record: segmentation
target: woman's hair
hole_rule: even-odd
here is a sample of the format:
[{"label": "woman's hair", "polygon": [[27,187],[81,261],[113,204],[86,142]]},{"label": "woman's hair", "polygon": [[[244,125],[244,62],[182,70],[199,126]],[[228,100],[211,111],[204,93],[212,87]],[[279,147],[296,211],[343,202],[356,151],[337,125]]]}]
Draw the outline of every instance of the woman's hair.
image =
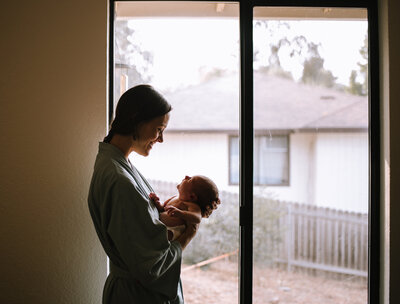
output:
[{"label": "woman's hair", "polygon": [[132,135],[135,140],[138,136],[137,129],[140,123],[149,121],[157,117],[162,116],[171,111],[172,107],[161,94],[156,91],[151,85],[138,85],[127,90],[119,99],[116,109],[115,117],[112,123],[108,135],[104,138],[104,142],[110,142],[114,134],[127,135]]},{"label": "woman's hair", "polygon": [[201,175],[197,175],[198,179],[196,181],[196,185],[195,190],[198,200],[197,202],[200,207],[201,211],[202,217],[209,217],[214,209],[220,204],[219,193],[218,189],[215,183],[209,178]]}]

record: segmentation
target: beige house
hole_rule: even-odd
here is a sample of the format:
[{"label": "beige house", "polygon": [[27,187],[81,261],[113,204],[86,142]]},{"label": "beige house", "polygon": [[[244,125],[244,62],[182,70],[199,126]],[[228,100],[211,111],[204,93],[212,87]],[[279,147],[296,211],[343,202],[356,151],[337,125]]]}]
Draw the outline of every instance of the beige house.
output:
[{"label": "beige house", "polygon": [[[255,190],[280,200],[302,203],[364,213],[368,212],[368,101],[366,97],[352,95],[332,89],[301,84],[288,79],[256,72],[254,81],[255,85],[254,124],[255,133],[254,148],[254,176]],[[212,177],[221,189],[234,192],[238,191],[239,166],[239,145],[238,136],[239,114],[239,85],[238,74],[212,78],[197,86],[190,87],[166,95],[173,107],[169,125],[165,133],[165,142],[155,147],[151,155],[152,162],[142,159],[135,160],[138,167],[150,178],[177,183],[185,174],[195,174],[199,173]],[[159,171],[146,167],[154,162],[158,163]]]}]

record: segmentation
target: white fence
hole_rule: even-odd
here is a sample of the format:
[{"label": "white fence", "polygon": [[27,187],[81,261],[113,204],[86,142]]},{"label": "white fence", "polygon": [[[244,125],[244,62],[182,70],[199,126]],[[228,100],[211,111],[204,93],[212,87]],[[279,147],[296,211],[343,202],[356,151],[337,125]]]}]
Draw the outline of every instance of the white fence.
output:
[{"label": "white fence", "polygon": [[284,240],[279,245],[280,258],[276,259],[277,262],[286,263],[289,270],[293,267],[298,267],[352,275],[366,277],[368,268],[368,218],[366,214],[354,213],[306,205],[289,203],[282,203],[287,212],[279,221],[285,232]]}]

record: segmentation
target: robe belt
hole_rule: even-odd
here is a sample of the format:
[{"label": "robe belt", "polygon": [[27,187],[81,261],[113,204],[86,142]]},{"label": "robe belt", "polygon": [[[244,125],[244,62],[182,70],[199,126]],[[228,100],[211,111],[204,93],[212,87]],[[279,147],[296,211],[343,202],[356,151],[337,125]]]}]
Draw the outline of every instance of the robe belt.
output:
[{"label": "robe belt", "polygon": [[110,273],[114,276],[118,278],[121,278],[128,279],[140,285],[143,285],[136,279],[132,278],[131,274],[126,270],[121,268],[122,267],[117,266],[113,263],[110,260]]},{"label": "robe belt", "polygon": [[128,271],[117,266],[113,263],[110,260],[110,273],[111,273],[116,277],[128,279],[133,279]]}]

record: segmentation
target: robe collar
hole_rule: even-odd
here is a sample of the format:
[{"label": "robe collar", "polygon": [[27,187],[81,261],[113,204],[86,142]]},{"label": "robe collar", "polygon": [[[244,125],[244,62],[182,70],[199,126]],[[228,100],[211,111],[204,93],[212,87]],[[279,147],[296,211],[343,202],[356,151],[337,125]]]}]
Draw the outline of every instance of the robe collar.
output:
[{"label": "robe collar", "polygon": [[99,142],[99,153],[108,155],[112,158],[120,162],[129,167],[131,167],[131,166],[130,162],[126,159],[122,151],[113,145],[108,143],[103,142]]}]

